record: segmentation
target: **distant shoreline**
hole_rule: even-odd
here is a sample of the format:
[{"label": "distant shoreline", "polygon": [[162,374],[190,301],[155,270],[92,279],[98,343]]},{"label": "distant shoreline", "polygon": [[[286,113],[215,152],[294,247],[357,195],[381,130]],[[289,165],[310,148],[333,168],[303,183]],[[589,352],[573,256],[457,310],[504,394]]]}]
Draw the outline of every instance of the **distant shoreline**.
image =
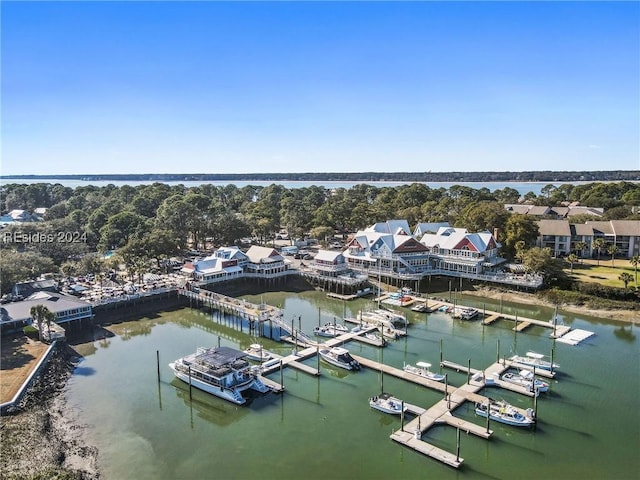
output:
[{"label": "distant shoreline", "polygon": [[532,171],[510,172],[316,172],[280,173],[225,173],[215,174],[209,173],[151,174],[108,174],[30,175],[1,175],[0,180],[57,180],[98,181],[156,181],[160,182],[175,181],[275,181],[306,182],[310,181],[337,182],[345,181],[356,182],[472,182],[476,183],[485,182],[589,182],[612,181],[640,181],[640,170],[617,170],[615,171]]}]

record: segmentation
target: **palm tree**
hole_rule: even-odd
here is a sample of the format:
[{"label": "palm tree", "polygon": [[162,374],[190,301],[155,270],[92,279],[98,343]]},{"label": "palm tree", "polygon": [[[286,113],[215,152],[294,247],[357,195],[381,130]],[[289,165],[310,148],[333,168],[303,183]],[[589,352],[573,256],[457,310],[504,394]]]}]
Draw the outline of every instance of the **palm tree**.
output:
[{"label": "palm tree", "polygon": [[567,260],[570,264],[570,272],[572,275],[573,269],[573,265],[578,261],[578,257],[577,255],[572,253],[573,254],[571,254],[567,256]]},{"label": "palm tree", "polygon": [[634,267],[635,280],[636,286],[638,283],[638,264],[640,264],[640,256],[638,255],[634,255],[630,260],[630,264]]},{"label": "palm tree", "polygon": [[49,310],[46,306],[39,304],[31,307],[30,311],[30,315],[34,323],[37,323],[38,327],[39,335],[39,340],[43,341],[43,324],[46,320],[48,331],[48,335],[49,339],[51,338],[50,331],[50,325],[51,321],[55,320],[55,314]]},{"label": "palm tree", "polygon": [[615,255],[618,251],[619,250],[617,246],[614,244],[608,246],[607,251],[608,254],[611,255],[612,265],[613,268],[614,266],[614,261]]},{"label": "palm tree", "polygon": [[600,256],[602,248],[604,248],[605,244],[604,239],[602,238],[597,238],[593,241],[592,246],[597,250],[598,254],[598,264],[597,264],[599,267]]},{"label": "palm tree", "polygon": [[576,254],[581,258],[583,254],[588,245],[585,241],[580,241],[575,243],[574,247],[575,247]]},{"label": "palm tree", "polygon": [[624,288],[626,289],[628,285],[632,280],[633,282],[633,276],[630,274],[626,272],[622,272],[618,278],[624,283]]}]

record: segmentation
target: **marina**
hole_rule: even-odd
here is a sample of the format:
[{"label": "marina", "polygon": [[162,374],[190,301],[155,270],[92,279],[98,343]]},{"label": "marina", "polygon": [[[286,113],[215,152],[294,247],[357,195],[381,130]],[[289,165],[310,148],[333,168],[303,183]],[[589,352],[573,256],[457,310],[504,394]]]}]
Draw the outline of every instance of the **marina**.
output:
[{"label": "marina", "polygon": [[[132,383],[126,378],[135,372],[122,372],[122,394],[140,400],[118,408],[126,412],[141,402],[154,408],[137,411],[135,433],[131,437],[129,421],[107,426],[96,420],[111,408],[109,397],[100,397],[97,405],[93,391],[112,388],[101,364],[116,355],[127,364],[143,366],[145,362],[134,359],[152,346],[160,349],[161,364],[192,350],[194,344],[216,344],[216,336],[222,336],[224,345],[250,345],[246,334],[234,328],[232,319],[218,324],[204,308],[161,315],[162,322],[144,320],[110,327],[117,336],[110,339],[108,349],[95,342],[93,350],[82,350],[85,358],[80,367],[97,371],[94,375],[76,377],[70,393],[73,402],[82,406],[85,418],[99,431],[111,428],[110,438],[123,438],[108,445],[98,444],[110,477],[121,477],[130,465],[120,446],[142,436],[154,442],[154,451],[139,458],[135,463],[158,478],[172,478],[190,449],[203,453],[197,442],[207,446],[209,459],[233,456],[233,451],[260,447],[261,456],[282,455],[286,471],[278,474],[286,479],[303,473],[308,478],[320,478],[318,463],[333,462],[336,476],[380,476],[421,478],[426,474],[452,480],[459,467],[465,475],[504,478],[515,475],[522,477],[522,465],[536,465],[536,474],[576,479],[569,469],[547,465],[560,465],[566,455],[596,451],[591,438],[609,436],[611,418],[595,416],[588,424],[580,423],[576,405],[594,409],[607,394],[591,387],[613,372],[626,395],[620,399],[622,405],[628,404],[638,383],[613,365],[616,355],[607,356],[608,346],[599,342],[597,348],[602,351],[597,360],[583,350],[560,344],[555,346],[557,360],[566,372],[543,398],[538,423],[545,440],[536,444],[535,452],[526,447],[542,437],[534,429],[522,429],[492,421],[487,432],[486,419],[475,415],[475,403],[503,397],[510,404],[523,411],[533,407],[533,398],[481,381],[513,368],[506,355],[496,356],[496,340],[502,340],[503,350],[550,352],[553,340],[538,333],[514,337],[506,328],[483,329],[480,322],[458,322],[443,312],[410,317],[409,335],[388,344],[384,349],[356,340],[359,332],[351,332],[326,341],[327,346],[344,346],[363,367],[357,374],[317,361],[317,344],[306,348],[265,339],[259,343],[275,356],[261,375],[284,388],[283,395],[261,395],[250,399],[250,404],[223,416],[213,414],[219,407],[214,399],[208,407],[200,401],[190,417],[189,400],[182,392],[189,387],[167,384],[171,372],[163,371],[158,385],[154,373]],[[266,303],[281,305],[285,318],[302,313],[302,330],[311,331],[317,322],[318,304],[326,321],[342,314],[342,305],[320,300],[321,292],[299,296],[265,295]],[[438,344],[443,340],[447,364],[463,367],[458,371],[444,366],[448,382],[436,382],[402,370],[403,365],[429,361],[438,366]],[[404,415],[373,415],[365,402],[381,389],[381,380],[385,390],[405,403]],[[589,470],[601,477],[618,473],[621,479],[631,466],[621,459],[630,452],[626,445],[606,453],[616,462],[606,473],[588,458]],[[176,451],[166,450],[150,432],[159,428],[185,439]],[[260,460],[249,460],[233,472],[221,461],[219,475],[247,476],[259,471]],[[574,320],[572,325],[596,331],[596,341],[616,327]],[[351,470],[349,458],[365,454],[358,439],[367,437],[367,456],[372,463]],[[332,447],[309,465],[304,453],[319,441]],[[612,348],[623,351],[636,350],[636,345],[616,336]],[[189,477],[205,473],[207,462],[188,466]],[[154,323],[150,334],[134,334],[148,322]],[[166,473],[155,467],[160,456],[167,464]],[[299,434],[300,424],[314,433],[313,437]],[[356,303],[346,315],[352,315],[363,307]],[[486,437],[500,437],[501,442],[485,442]],[[233,449],[224,440],[233,437]],[[253,296],[246,299],[250,303],[259,304]],[[541,453],[549,462],[537,461]],[[129,341],[120,340],[126,331]],[[587,438],[580,431],[590,432]]]}]

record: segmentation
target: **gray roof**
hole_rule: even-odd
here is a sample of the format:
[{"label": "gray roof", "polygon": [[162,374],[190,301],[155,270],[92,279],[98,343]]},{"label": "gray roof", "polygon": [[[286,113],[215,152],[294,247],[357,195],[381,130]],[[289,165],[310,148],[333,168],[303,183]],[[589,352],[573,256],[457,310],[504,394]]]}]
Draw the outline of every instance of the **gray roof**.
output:
[{"label": "gray roof", "polygon": [[569,223],[567,220],[554,220],[544,219],[538,221],[539,231],[540,235],[567,236],[571,236],[571,231]]},{"label": "gray roof", "polygon": [[31,318],[30,311],[32,307],[39,305],[44,305],[52,312],[56,314],[79,308],[83,308],[90,307],[90,304],[70,296],[46,292],[39,292],[24,300],[17,302],[4,304],[1,310],[2,321],[16,321],[27,320]]},{"label": "gray roof", "polygon": [[614,231],[616,235],[625,236],[635,236],[640,237],[640,220],[613,220],[609,223],[611,223]]}]

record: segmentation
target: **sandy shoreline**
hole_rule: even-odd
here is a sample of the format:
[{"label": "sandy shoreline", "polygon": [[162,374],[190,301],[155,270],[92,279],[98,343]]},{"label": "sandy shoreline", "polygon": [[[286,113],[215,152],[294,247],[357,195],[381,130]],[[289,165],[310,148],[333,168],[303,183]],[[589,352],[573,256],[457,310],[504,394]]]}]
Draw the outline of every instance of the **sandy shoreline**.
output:
[{"label": "sandy shoreline", "polygon": [[[488,287],[481,287],[474,290],[464,290],[464,294],[484,297],[498,300],[501,298],[508,302],[532,305],[541,305],[554,308],[555,305],[545,301],[534,294],[529,293],[499,290]],[[564,304],[559,306],[559,310],[577,314],[582,314],[597,318],[609,319],[614,320],[631,323],[636,323],[640,322],[640,311],[634,310],[615,310],[593,309],[582,306]]]},{"label": "sandy shoreline", "polygon": [[0,438],[0,477],[9,479],[40,478],[83,479],[98,479],[100,475],[97,464],[98,449],[85,443],[84,426],[79,423],[78,415],[67,404],[65,396],[65,386],[74,368],[72,358],[78,354],[66,344],[60,344],[52,354],[47,366],[30,387],[14,410],[0,419],[2,434]]}]

